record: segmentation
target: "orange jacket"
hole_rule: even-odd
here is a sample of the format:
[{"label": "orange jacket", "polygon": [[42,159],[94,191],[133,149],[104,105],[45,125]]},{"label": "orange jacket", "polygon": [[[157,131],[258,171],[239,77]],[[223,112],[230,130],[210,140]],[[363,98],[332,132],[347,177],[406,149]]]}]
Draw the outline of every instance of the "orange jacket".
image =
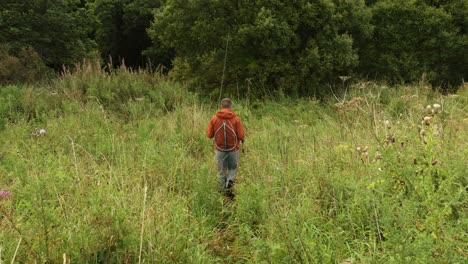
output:
[{"label": "orange jacket", "polygon": [[[218,111],[211,119],[208,125],[207,129],[206,134],[209,139],[214,137],[214,141],[216,149],[222,151],[226,149],[230,151],[236,151],[240,149],[240,142],[243,142],[245,138],[245,134],[240,118],[230,109],[223,109]],[[224,121],[226,125],[226,148],[225,145],[225,141],[223,123]]]}]

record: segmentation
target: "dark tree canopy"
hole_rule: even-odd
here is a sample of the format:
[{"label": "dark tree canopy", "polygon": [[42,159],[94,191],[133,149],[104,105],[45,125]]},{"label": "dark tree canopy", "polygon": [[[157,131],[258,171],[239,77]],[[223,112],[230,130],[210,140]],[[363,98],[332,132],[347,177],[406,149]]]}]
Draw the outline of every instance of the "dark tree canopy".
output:
[{"label": "dark tree canopy", "polygon": [[161,2],[153,0],[96,0],[93,6],[94,12],[99,22],[96,32],[96,39],[99,45],[100,52],[105,60],[112,58],[114,65],[118,65],[124,60],[126,65],[134,67],[140,66],[144,66],[149,62],[156,64],[161,64],[170,65],[172,57],[167,49],[154,49],[159,44],[153,41],[153,48],[149,51],[143,52],[152,46],[152,42],[147,33],[147,30],[153,18],[153,11],[161,6]]},{"label": "dark tree canopy", "polygon": [[[340,81],[339,76],[351,76],[356,79],[384,80],[393,83],[417,82],[423,78],[437,87],[456,87],[468,76],[468,0],[293,0],[64,0],[1,0],[0,5],[0,62],[0,77],[8,82],[34,79],[43,75],[45,65],[57,71],[64,65],[71,65],[99,53],[104,63],[112,59],[114,68],[124,61],[128,67],[164,66],[173,78],[204,94],[217,93],[221,86],[229,92],[249,92],[261,95],[281,94],[296,95],[315,95],[328,92],[328,86]],[[35,61],[28,74],[12,75],[12,68],[24,68],[25,54],[30,54]]]},{"label": "dark tree canopy", "polygon": [[89,34],[94,26],[94,20],[92,14],[90,14],[81,1],[71,0],[40,0],[35,1],[21,0],[2,0],[0,3],[0,43],[8,44],[11,48],[18,51],[23,48],[32,47],[39,54],[46,65],[56,69],[60,68],[64,65],[69,65],[74,63],[89,54],[89,51],[95,47],[94,40],[89,38]]},{"label": "dark tree canopy", "polygon": [[181,79],[186,80],[193,88],[211,91],[219,86],[224,66],[224,58],[227,50],[225,81],[228,87],[246,89],[251,83],[261,90],[272,90],[305,95],[309,95],[316,92],[317,84],[336,81],[338,76],[352,74],[359,61],[355,40],[361,41],[371,36],[370,13],[362,1],[335,1],[331,0],[315,1],[241,1],[169,0],[163,8],[157,10],[155,20],[150,29],[151,38],[175,49],[176,55],[173,72]]},{"label": "dark tree canopy", "polygon": [[468,71],[468,61],[466,55],[468,44],[465,26],[468,15],[467,11],[468,6],[465,0],[465,8],[463,12],[467,15],[462,19],[458,9],[452,6],[463,7],[462,1],[449,1],[452,5],[445,5],[441,1],[417,1],[395,0],[381,0],[372,7],[373,18],[372,23],[375,27],[372,41],[368,43],[361,59],[361,71],[379,79],[386,79],[396,83],[417,81],[425,74],[425,78],[437,86],[446,86],[459,84],[464,76]]}]

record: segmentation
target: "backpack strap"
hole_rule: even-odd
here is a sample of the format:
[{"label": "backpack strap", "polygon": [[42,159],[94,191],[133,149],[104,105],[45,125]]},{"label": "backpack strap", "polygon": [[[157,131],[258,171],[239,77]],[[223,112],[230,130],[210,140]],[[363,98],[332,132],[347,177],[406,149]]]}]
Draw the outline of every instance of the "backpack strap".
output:
[{"label": "backpack strap", "polygon": [[[237,145],[238,141],[237,135],[234,129],[235,128],[232,128],[232,123],[228,121],[231,125],[231,126],[227,125],[226,120],[223,120],[223,124],[215,131],[214,142],[214,144],[217,150],[225,152],[229,152],[235,149]],[[221,130],[221,127],[223,129],[224,143],[224,149],[221,148],[217,145],[215,140],[216,138],[217,133]],[[228,129],[234,136],[235,142],[233,146],[230,148],[228,148],[227,141],[227,135]]]}]

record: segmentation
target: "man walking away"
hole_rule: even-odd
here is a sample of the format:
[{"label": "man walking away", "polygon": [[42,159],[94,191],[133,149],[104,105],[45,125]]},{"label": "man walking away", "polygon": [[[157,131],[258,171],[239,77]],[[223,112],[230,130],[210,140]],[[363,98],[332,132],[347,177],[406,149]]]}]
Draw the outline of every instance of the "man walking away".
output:
[{"label": "man walking away", "polygon": [[214,138],[215,156],[217,162],[221,187],[221,189],[228,197],[233,198],[232,186],[234,185],[239,157],[239,149],[245,138],[244,130],[240,119],[232,110],[232,101],[228,98],[224,98],[221,102],[221,108],[210,120],[206,133],[208,138]]}]

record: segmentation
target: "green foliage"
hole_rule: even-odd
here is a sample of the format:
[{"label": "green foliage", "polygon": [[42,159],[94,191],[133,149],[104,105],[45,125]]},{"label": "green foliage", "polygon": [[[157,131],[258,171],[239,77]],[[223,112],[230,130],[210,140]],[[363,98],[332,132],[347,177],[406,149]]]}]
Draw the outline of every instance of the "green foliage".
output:
[{"label": "green foliage", "polygon": [[359,0],[241,1],[171,0],[163,1],[141,0],[64,0],[30,1],[3,0],[0,4],[0,82],[4,84],[42,80],[47,71],[43,64],[58,71],[99,54],[111,69],[124,65],[134,69],[141,68],[170,74],[171,78],[210,98],[217,98],[221,94],[240,97],[321,96],[330,92],[329,86],[345,87],[340,80],[352,76],[354,80],[373,78],[396,84],[415,83],[421,80],[429,82],[435,88],[441,87],[445,92],[456,90],[467,77],[468,67],[468,34],[468,2],[463,0],[443,1],[421,0]]},{"label": "green foliage", "polygon": [[[204,134],[208,120],[215,110],[178,85],[147,72],[133,72],[123,69],[105,74],[97,64],[85,64],[52,83],[39,87],[4,86],[0,88],[0,116],[7,121],[0,135],[0,190],[7,189],[13,194],[7,199],[0,196],[0,260],[10,260],[15,256],[17,262],[60,262],[72,260],[81,263],[121,262],[208,263],[228,262],[237,263],[340,263],[344,262],[369,263],[462,263],[466,255],[463,236],[466,225],[466,114],[468,102],[466,88],[455,95],[434,94],[426,83],[396,89],[368,83],[350,87],[349,93],[338,103],[287,99],[272,101],[237,101],[233,108],[242,118],[248,136],[241,155],[235,202],[228,203],[217,190],[217,173],[210,142]],[[37,133],[40,128],[47,130],[45,134]],[[432,104],[441,104],[436,112]]]},{"label": "green foliage", "polygon": [[19,49],[16,53],[8,45],[0,45],[0,84],[4,85],[8,84],[23,83],[31,83],[45,79],[50,76],[50,72],[39,55],[34,49],[29,47]]},{"label": "green foliage", "polygon": [[87,55],[94,46],[92,40],[87,37],[92,28],[94,19],[89,14],[80,1],[72,0],[26,1],[5,0],[0,2],[0,25],[1,31],[0,42],[4,43],[17,50],[30,47],[37,51],[46,65],[57,69],[62,67],[62,65],[71,65]]},{"label": "green foliage", "polygon": [[[423,78],[431,82],[434,86],[451,87],[458,86],[466,76],[468,61],[465,52],[468,47],[468,41],[465,28],[466,24],[466,17],[461,19],[467,7],[465,1],[454,1],[449,4],[440,5],[432,3],[435,1],[393,1],[381,0],[371,7],[373,16],[372,23],[375,27],[373,41],[363,47],[363,52],[361,56],[361,72],[380,79],[387,79],[394,83],[415,82]],[[431,2],[427,4],[423,2]]]},{"label": "green foliage", "polygon": [[254,93],[267,95],[280,91],[290,94],[310,95],[319,93],[317,84],[336,81],[338,75],[349,75],[358,63],[357,48],[354,44],[354,39],[363,40],[371,35],[370,14],[363,1],[301,1],[297,2],[275,1],[194,1],[173,0],[168,2],[161,8],[156,11],[155,20],[149,31],[151,38],[161,42],[165,45],[174,48],[177,58],[174,64],[173,74],[179,79],[187,82],[192,88],[202,91],[213,91],[221,84],[224,68],[224,58],[227,54],[225,78],[224,83],[232,94],[238,89],[243,93],[248,92],[252,83]]},{"label": "green foliage", "polygon": [[48,114],[54,116],[61,112],[62,104],[61,98],[43,89],[34,89],[30,87],[20,86],[7,86],[3,87],[0,87],[0,100],[1,104],[0,111],[0,129],[3,129],[6,124],[24,121],[40,121],[47,118]]},{"label": "green foliage", "polygon": [[[78,102],[83,105],[89,102],[96,102],[101,105],[104,109],[116,112],[120,114],[125,118],[137,115],[150,116],[153,112],[164,111],[171,111],[177,107],[181,102],[191,100],[194,98],[192,94],[188,93],[182,85],[169,83],[164,76],[157,73],[152,73],[148,71],[133,71],[125,69],[114,70],[109,74],[101,70],[98,63],[86,63],[75,67],[74,71],[65,73],[62,78],[57,80],[52,88],[69,100]],[[74,76],[81,76],[78,79]]]},{"label": "green foliage", "polygon": [[141,66],[146,66],[149,62],[155,65],[163,64],[167,67],[170,65],[172,56],[169,50],[161,48],[156,40],[153,43],[153,48],[145,51],[152,43],[146,32],[153,18],[153,10],[159,8],[161,5],[160,1],[148,0],[128,0],[124,1],[110,0],[96,0],[92,5],[95,15],[99,22],[96,28],[96,37],[103,59],[108,60],[110,57],[113,61],[114,65],[118,65],[124,60],[126,65],[134,67]]}]

